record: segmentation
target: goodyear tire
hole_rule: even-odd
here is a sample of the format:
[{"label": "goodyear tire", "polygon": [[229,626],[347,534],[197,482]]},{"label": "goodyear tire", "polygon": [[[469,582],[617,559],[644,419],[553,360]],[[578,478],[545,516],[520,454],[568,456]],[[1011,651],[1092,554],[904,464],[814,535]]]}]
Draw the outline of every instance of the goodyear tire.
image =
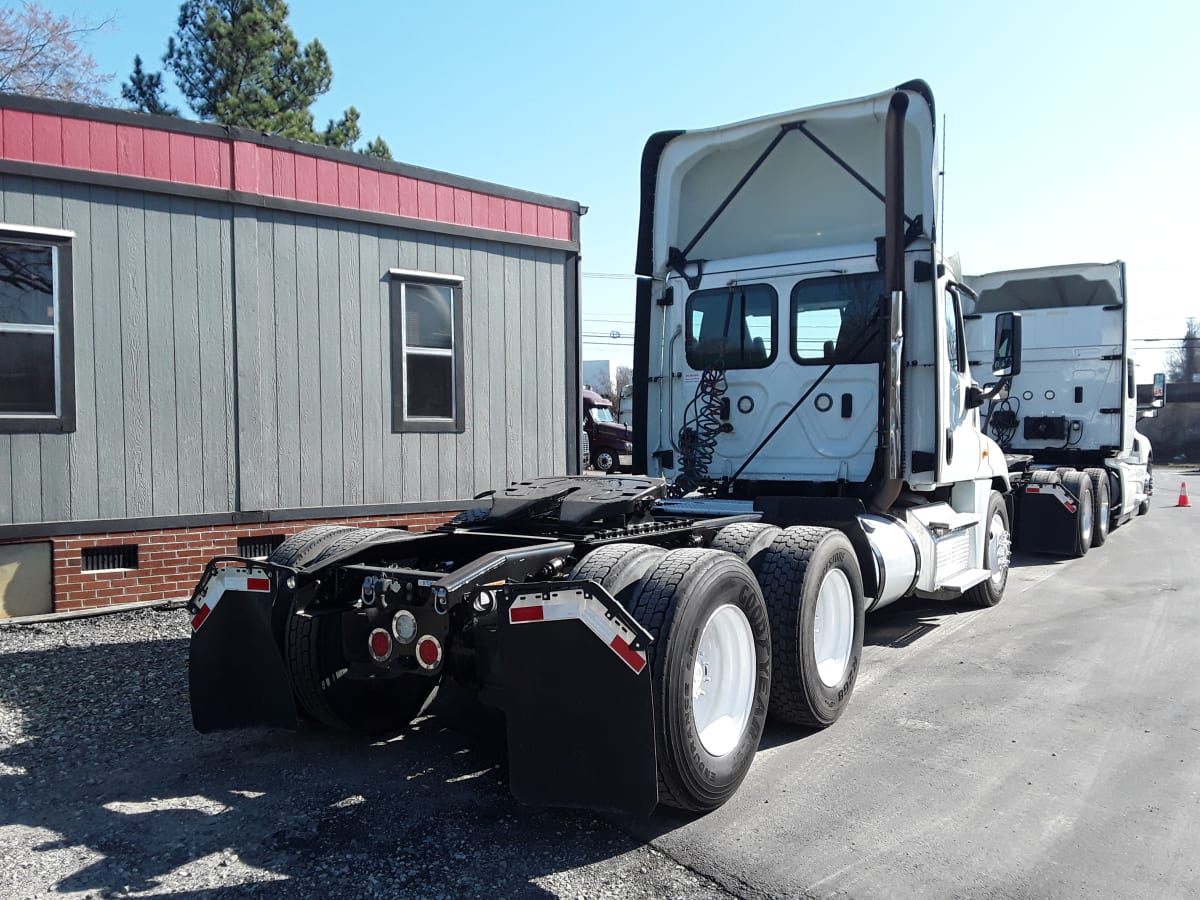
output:
[{"label": "goodyear tire", "polygon": [[1091,541],[1091,547],[1095,548],[1103,545],[1106,541],[1112,525],[1112,510],[1108,475],[1106,469],[1100,468],[1088,468],[1083,470],[1085,475],[1089,477],[1092,483],[1093,495],[1093,529]]},{"label": "goodyear tire", "polygon": [[570,577],[574,580],[592,580],[604,587],[615,599],[628,609],[630,600],[643,578],[655,568],[667,551],[660,547],[628,543],[620,543],[605,546],[586,555],[573,569]]},{"label": "goodyear tire", "polygon": [[1077,506],[1074,518],[1075,528],[1075,542],[1071,556],[1082,557],[1086,554],[1092,543],[1092,537],[1094,530],[1094,503],[1091,477],[1082,472],[1073,470],[1060,471],[1061,484],[1076,498]]},{"label": "goodyear tire", "polygon": [[755,577],[745,563],[727,553],[708,549],[679,549],[665,554],[651,573],[640,581],[630,611],[655,639],[648,649],[652,683],[660,803],[687,810],[706,811],[722,805],[736,790],[749,770],[767,716],[771,679],[770,631],[762,594]]},{"label": "goodyear tire", "polygon": [[853,692],[862,652],[865,613],[861,571],[853,548],[844,533],[830,528],[796,526],[783,529],[762,558],[759,575],[770,622],[773,668],[773,683],[770,710],[773,718],[793,724],[821,728],[831,724],[843,713]]},{"label": "goodyear tire", "polygon": [[749,522],[725,526],[718,531],[711,545],[712,549],[730,552],[747,563],[756,574],[763,555],[781,531],[780,527],[763,523]]},{"label": "goodyear tire", "polygon": [[1008,512],[1002,495],[994,490],[990,495],[987,512],[983,566],[992,572],[991,576],[965,592],[963,598],[965,605],[982,608],[996,606],[1003,598],[1008,575],[1011,556],[1011,535]]},{"label": "goodyear tire", "polygon": [[[390,679],[366,680],[346,678],[346,663],[343,650],[341,617],[336,615],[310,617],[297,615],[294,602],[285,622],[284,658],[296,701],[307,717],[330,728],[370,735],[386,734],[403,728],[417,716],[431,695],[437,683],[434,679],[414,674]],[[392,529],[348,528],[323,545],[311,558],[310,563],[314,565],[383,533],[394,533]]]}]

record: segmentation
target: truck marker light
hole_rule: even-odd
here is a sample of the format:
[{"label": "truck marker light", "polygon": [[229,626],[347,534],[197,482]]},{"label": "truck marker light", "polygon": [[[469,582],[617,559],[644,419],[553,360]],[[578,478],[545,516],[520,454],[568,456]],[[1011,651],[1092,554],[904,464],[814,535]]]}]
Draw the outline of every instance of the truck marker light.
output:
[{"label": "truck marker light", "polygon": [[270,582],[269,578],[262,578],[248,577],[246,581],[246,591],[265,592],[270,592]]},{"label": "truck marker light", "polygon": [[387,659],[391,652],[392,648],[392,640],[387,631],[381,628],[376,628],[370,633],[368,641],[370,654],[376,662],[381,662]]},{"label": "truck marker light", "polygon": [[440,642],[431,635],[425,635],[419,639],[416,649],[417,660],[422,667],[428,669],[433,669],[440,663],[442,656],[442,648]]},{"label": "truck marker light", "polygon": [[1040,487],[1032,485],[1026,487],[1026,493],[1040,493],[1041,491]]}]

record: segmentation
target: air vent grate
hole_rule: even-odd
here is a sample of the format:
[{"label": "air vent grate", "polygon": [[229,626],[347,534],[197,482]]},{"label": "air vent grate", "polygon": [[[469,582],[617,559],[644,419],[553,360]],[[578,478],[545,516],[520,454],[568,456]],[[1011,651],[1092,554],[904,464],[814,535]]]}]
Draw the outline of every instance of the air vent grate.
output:
[{"label": "air vent grate", "polygon": [[254,536],[237,538],[237,556],[254,559],[263,559],[267,557],[284,542],[284,535],[258,535]]},{"label": "air vent grate", "polygon": [[112,570],[126,570],[138,568],[138,545],[122,545],[120,546],[103,546],[87,548],[83,548],[81,552],[81,565],[82,571],[89,572]]}]

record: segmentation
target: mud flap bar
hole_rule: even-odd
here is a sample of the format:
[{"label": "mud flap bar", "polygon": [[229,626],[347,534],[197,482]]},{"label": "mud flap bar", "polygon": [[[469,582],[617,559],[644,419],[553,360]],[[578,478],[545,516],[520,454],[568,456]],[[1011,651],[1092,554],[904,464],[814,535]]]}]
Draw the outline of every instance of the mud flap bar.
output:
[{"label": "mud flap bar", "polygon": [[592,581],[560,581],[511,585],[506,589],[500,617],[501,656],[509,756],[510,788],[519,801],[532,805],[576,807],[648,816],[658,803],[656,756],[650,670],[645,651],[653,639],[628,612],[602,588]]},{"label": "mud flap bar", "polygon": [[296,729],[297,715],[285,665],[273,626],[273,607],[283,579],[292,569],[238,557],[222,557],[210,561],[187,607],[192,614],[193,633],[189,648],[189,695],[194,727],[201,732],[260,726]]}]

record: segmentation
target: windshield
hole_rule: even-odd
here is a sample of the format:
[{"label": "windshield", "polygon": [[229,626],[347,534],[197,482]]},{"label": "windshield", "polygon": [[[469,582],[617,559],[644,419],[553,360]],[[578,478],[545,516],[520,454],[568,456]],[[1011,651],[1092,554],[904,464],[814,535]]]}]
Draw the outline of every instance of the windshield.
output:
[{"label": "windshield", "polygon": [[598,423],[614,423],[615,419],[611,408],[607,407],[593,407],[590,412],[594,421]]}]

